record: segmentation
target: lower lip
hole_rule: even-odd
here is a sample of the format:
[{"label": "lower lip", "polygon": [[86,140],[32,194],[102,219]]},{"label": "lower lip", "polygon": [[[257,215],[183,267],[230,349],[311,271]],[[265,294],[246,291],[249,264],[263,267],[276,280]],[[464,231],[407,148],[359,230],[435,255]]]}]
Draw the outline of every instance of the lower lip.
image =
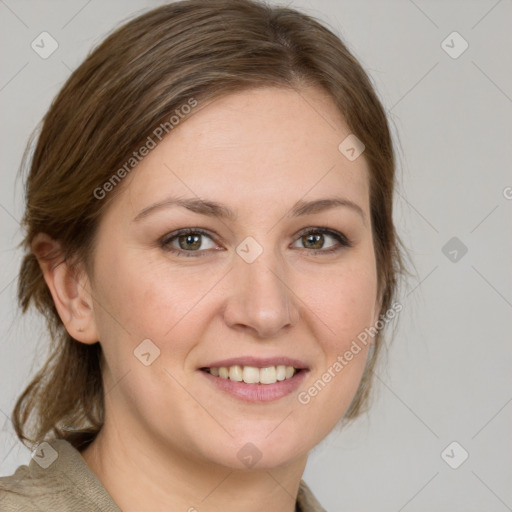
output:
[{"label": "lower lip", "polygon": [[277,382],[273,384],[247,384],[243,382],[234,381],[214,376],[204,370],[199,370],[212,384],[216,385],[219,389],[247,402],[268,402],[280,399],[296,390],[306,376],[307,370],[302,370],[296,373],[292,378]]}]

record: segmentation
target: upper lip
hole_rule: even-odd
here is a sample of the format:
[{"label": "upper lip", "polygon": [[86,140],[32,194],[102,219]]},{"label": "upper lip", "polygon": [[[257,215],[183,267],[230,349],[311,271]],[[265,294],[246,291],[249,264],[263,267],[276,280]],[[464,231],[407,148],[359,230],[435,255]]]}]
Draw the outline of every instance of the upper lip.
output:
[{"label": "upper lip", "polygon": [[242,356],[233,358],[225,359],[213,362],[203,366],[200,368],[209,368],[228,367],[236,365],[243,366],[250,366],[258,368],[262,368],[281,365],[288,366],[292,366],[297,369],[308,369],[307,365],[303,362],[297,359],[282,356],[263,358],[259,358],[252,356]]}]

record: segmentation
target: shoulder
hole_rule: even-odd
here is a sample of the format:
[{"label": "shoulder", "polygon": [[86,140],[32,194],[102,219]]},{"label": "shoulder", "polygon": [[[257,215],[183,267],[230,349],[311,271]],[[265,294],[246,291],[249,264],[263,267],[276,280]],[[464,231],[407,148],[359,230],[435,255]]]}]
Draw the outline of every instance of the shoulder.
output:
[{"label": "shoulder", "polygon": [[46,477],[34,473],[31,466],[23,465],[18,467],[14,474],[6,477],[0,477],[0,510],[3,512],[24,512],[46,510],[61,510],[63,505],[61,492],[67,493],[62,479],[57,478],[55,473]]},{"label": "shoulder", "polygon": [[61,512],[73,510],[89,510],[97,512],[120,512],[120,510],[94,474],[86,464],[79,451],[67,441],[60,439],[39,444],[32,456],[29,465],[23,465],[18,467],[14,474],[4,477],[0,477],[0,511],[5,512],[32,512],[46,510],[54,512]]},{"label": "shoulder", "polygon": [[30,482],[28,465],[19,466],[13,475],[4,477],[0,477],[0,510],[7,512],[27,512],[33,510],[37,510],[36,505],[32,501],[31,495],[35,497],[31,491],[27,487],[27,483]]}]

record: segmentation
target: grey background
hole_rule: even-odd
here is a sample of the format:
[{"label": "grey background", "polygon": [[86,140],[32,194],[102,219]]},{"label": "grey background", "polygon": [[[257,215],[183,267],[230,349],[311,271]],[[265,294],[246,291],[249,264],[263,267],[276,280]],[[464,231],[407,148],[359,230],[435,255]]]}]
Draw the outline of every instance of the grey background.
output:
[{"label": "grey background", "polygon": [[[304,478],[328,511],[512,511],[512,378],[511,318],[512,308],[511,243],[512,222],[512,142],[512,4],[511,0],[451,1],[361,1],[297,0],[287,3],[323,20],[340,34],[371,75],[391,119],[399,150],[399,186],[396,199],[396,220],[400,234],[410,250],[417,272],[399,299],[404,305],[386,365],[377,370],[375,402],[369,414],[339,433],[333,433],[311,453]],[[44,358],[47,343],[41,320],[34,315],[21,318],[16,305],[16,276],[20,261],[18,221],[23,211],[21,183],[15,177],[27,139],[71,71],[106,33],[132,13],[162,4],[155,1],[44,1],[0,0],[0,107],[2,119],[1,148],[2,158],[0,208],[1,241],[0,312],[0,475],[12,474],[19,465],[29,463],[30,452],[15,437],[9,417],[16,398]],[[42,59],[29,45],[44,30],[56,39],[60,47],[47,59]],[[469,48],[455,60],[444,51],[440,43],[455,30],[469,43]],[[454,440],[470,454],[458,469],[451,469],[440,454]],[[454,236],[469,249],[454,263],[441,250]],[[448,452],[451,462],[460,460],[460,447]],[[447,41],[457,51],[461,43]]]}]

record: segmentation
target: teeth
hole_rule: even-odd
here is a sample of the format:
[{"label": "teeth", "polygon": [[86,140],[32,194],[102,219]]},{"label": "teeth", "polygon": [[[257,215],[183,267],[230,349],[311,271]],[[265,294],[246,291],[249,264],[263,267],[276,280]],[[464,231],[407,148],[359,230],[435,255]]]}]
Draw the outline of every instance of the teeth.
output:
[{"label": "teeth", "polygon": [[292,366],[279,365],[262,368],[247,366],[234,365],[229,367],[209,368],[208,370],[211,375],[240,382],[242,381],[249,384],[259,383],[262,384],[272,384],[293,377],[297,370]]},{"label": "teeth", "polygon": [[242,381],[243,379],[243,374],[242,367],[238,365],[236,365],[229,368],[229,379],[235,381]]},{"label": "teeth", "polygon": [[243,369],[243,381],[246,383],[259,383],[260,374],[260,370],[258,368],[247,366],[246,365]]},{"label": "teeth", "polygon": [[[259,373],[259,377],[260,383],[265,384],[271,384],[277,382],[277,378],[276,377],[277,373],[276,366],[271,366],[273,367],[269,367],[260,369]],[[292,369],[292,376],[293,374],[293,367],[291,367]]]}]

